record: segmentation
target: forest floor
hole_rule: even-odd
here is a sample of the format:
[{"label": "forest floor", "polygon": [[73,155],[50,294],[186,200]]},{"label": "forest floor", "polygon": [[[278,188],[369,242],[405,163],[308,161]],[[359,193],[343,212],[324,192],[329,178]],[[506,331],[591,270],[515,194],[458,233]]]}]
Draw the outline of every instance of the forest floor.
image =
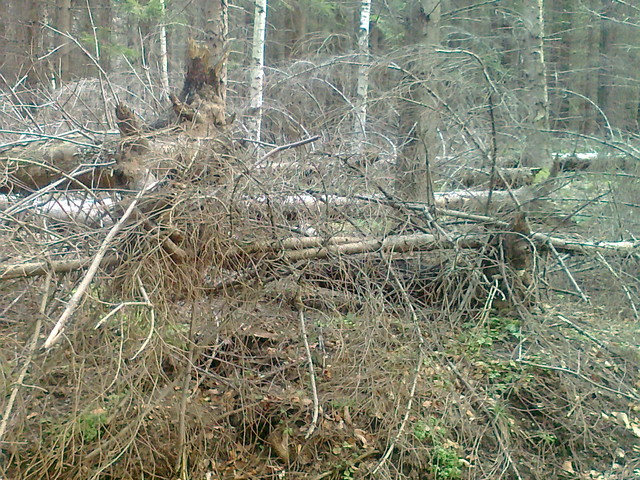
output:
[{"label": "forest floor", "polygon": [[[299,281],[281,271],[217,295],[191,300],[176,298],[158,307],[154,326],[147,306],[127,306],[96,329],[92,328],[113,306],[104,301],[113,285],[106,284],[92,291],[74,330],[59,350],[36,354],[10,420],[13,441],[2,450],[2,469],[7,480],[36,478],[203,479],[310,478],[314,479],[393,478],[430,479],[493,478],[640,479],[639,331],[627,308],[611,309],[612,286],[598,284],[597,272],[587,271],[579,281],[591,285],[592,307],[566,294],[543,293],[539,303],[524,317],[508,307],[492,308],[479,305],[474,314],[457,315],[451,303],[449,313],[412,298],[412,307],[370,286],[348,286],[331,290]],[[0,320],[0,362],[6,395],[24,358],[22,346],[29,345],[47,281],[21,280],[3,287],[1,305],[8,305]],[[151,328],[152,338],[142,354],[132,360]]]},{"label": "forest floor", "polygon": [[[226,480],[281,479],[340,480],[573,479],[640,480],[640,333],[637,310],[639,286],[637,163],[591,172],[563,172],[541,189],[545,196],[522,204],[512,188],[501,192],[504,204],[481,202],[483,214],[401,202],[387,194],[394,173],[388,152],[370,159],[330,152],[330,142],[315,151],[276,149],[264,154],[234,139],[233,126],[204,134],[178,126],[116,141],[114,134],[67,155],[85,167],[113,165],[140,145],[145,151],[120,168],[119,174],[154,170],[158,189],[107,190],[112,207],[95,222],[55,216],[46,208],[79,196],[95,207],[106,198],[84,190],[36,192],[36,198],[7,197],[0,200],[23,202],[15,215],[2,210],[0,241],[0,480]],[[28,146],[3,158],[7,179],[15,178],[27,154],[43,152]],[[436,165],[446,183],[458,186],[459,165],[467,160],[455,158],[455,165]],[[108,255],[84,291],[79,286],[103,245]],[[523,210],[531,210],[531,231],[510,228]],[[596,241],[631,239],[623,249],[601,247]],[[525,265],[512,262],[514,238],[523,249]],[[565,251],[552,246],[551,234],[567,240]],[[116,232],[117,220],[136,207],[135,214]],[[14,267],[26,264],[41,266],[16,276]],[[55,326],[61,326],[61,335],[46,349]],[[81,262],[80,266],[58,269],[66,262]],[[549,235],[539,243],[534,233]],[[71,299],[81,293],[76,309]]]}]

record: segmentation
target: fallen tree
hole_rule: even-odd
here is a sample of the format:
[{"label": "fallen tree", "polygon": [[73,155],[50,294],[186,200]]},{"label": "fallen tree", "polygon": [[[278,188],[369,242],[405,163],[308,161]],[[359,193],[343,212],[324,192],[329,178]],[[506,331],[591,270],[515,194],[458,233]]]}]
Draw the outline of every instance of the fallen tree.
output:
[{"label": "fallen tree", "polygon": [[[454,248],[475,249],[481,248],[489,242],[490,234],[482,233],[459,235],[452,240],[439,238],[436,234],[393,235],[382,238],[336,237],[292,237],[270,241],[240,242],[226,251],[217,253],[223,258],[252,256],[256,258],[267,258],[294,261],[305,259],[324,258],[336,255],[352,255],[377,252],[390,253],[406,253]],[[593,255],[598,253],[610,256],[623,256],[640,254],[640,241],[587,241],[576,238],[560,238],[540,232],[533,232],[528,238],[540,247],[551,245],[559,251],[582,255]],[[34,262],[0,266],[0,279],[6,279],[44,275],[49,272],[60,273],[83,269],[92,261],[91,256],[79,259]],[[509,223],[490,217],[451,210],[441,211],[445,215],[508,229]],[[108,256],[100,264],[105,267],[115,265],[119,260],[119,256]]]}]

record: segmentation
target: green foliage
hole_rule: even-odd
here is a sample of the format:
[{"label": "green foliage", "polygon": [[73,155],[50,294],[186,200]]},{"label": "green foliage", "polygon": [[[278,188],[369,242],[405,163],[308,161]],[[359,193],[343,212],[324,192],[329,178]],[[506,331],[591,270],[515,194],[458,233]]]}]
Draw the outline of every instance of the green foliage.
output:
[{"label": "green foliage", "polygon": [[438,420],[434,417],[430,416],[424,420],[420,420],[415,423],[413,429],[413,433],[417,440],[422,442],[427,441],[434,443],[439,443],[444,433],[444,429],[438,425]]},{"label": "green foliage", "polygon": [[521,322],[517,319],[496,315],[488,318],[486,323],[482,325],[478,325],[470,323],[464,325],[465,330],[461,335],[459,340],[461,345],[467,353],[477,353],[481,351],[486,347],[491,347],[496,343],[504,342],[510,340],[519,340],[521,337],[520,328]]},{"label": "green foliage", "polygon": [[541,442],[550,446],[555,445],[558,443],[558,439],[555,435],[548,432],[540,432],[537,436],[537,437]]},{"label": "green foliage", "polygon": [[403,43],[406,29],[403,24],[399,22],[391,16],[387,15],[378,15],[372,22],[382,33],[385,40],[387,42],[391,45],[398,46]]},{"label": "green foliage", "polygon": [[[130,61],[134,61],[140,58],[140,52],[127,46],[110,43],[101,40],[101,33],[99,30],[98,35],[99,46],[101,54],[101,58],[110,57],[125,56]],[[93,34],[88,32],[86,32],[79,35],[79,42],[90,52],[94,52],[95,46],[95,38]],[[97,299],[101,297],[96,294]]]},{"label": "green foliage", "polygon": [[327,320],[319,322],[319,326],[324,327],[343,329],[353,329],[357,327],[361,322],[359,318],[355,315],[350,313],[345,314],[347,315],[328,318]]},{"label": "green foliage", "polygon": [[342,478],[342,480],[352,480],[353,478],[353,469],[351,466],[343,471]]},{"label": "green foliage", "polygon": [[127,14],[140,21],[145,21],[158,20],[162,18],[164,13],[161,0],[150,0],[144,4],[137,0],[113,0],[120,12]]},{"label": "green foliage", "polygon": [[428,417],[424,420],[420,420],[413,425],[413,434],[415,438],[421,442],[427,442],[433,445],[431,452],[431,463],[430,468],[436,480],[453,480],[461,478],[462,474],[462,462],[454,443],[446,440],[446,431],[443,427],[439,425],[439,420],[434,417]]},{"label": "green foliage", "polygon": [[333,15],[338,7],[337,6],[336,2],[325,0],[302,0],[301,3],[301,7],[315,15]]},{"label": "green foliage", "polygon": [[77,422],[79,430],[83,438],[87,442],[93,442],[99,435],[107,420],[107,414],[106,410],[101,409],[97,409],[90,412],[84,413],[77,418]]},{"label": "green foliage", "polygon": [[183,323],[171,323],[166,326],[163,336],[164,341],[169,345],[182,349],[187,349],[187,343],[189,328],[189,324]]},{"label": "green foliage", "polygon": [[456,479],[460,479],[462,475],[462,471],[461,469],[462,463],[458,454],[455,449],[441,446],[436,446],[433,451],[432,463],[431,467],[434,475],[437,480],[443,480],[447,479],[451,480]]},{"label": "green foliage", "polygon": [[135,61],[141,58],[141,54],[139,51],[123,45],[111,44],[104,44],[101,46],[103,54],[112,57],[122,56],[126,57],[130,61]]},{"label": "green foliage", "polygon": [[547,168],[543,168],[538,171],[534,177],[533,184],[538,184],[548,179],[550,175],[550,170]]}]

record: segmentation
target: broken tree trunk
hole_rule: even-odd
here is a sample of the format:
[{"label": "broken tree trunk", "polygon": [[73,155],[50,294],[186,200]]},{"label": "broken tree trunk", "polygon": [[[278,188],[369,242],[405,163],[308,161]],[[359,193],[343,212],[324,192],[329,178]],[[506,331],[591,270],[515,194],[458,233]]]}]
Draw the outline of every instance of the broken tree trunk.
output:
[{"label": "broken tree trunk", "polygon": [[223,126],[227,124],[226,119],[224,73],[228,54],[225,50],[219,58],[212,59],[210,50],[208,46],[189,38],[187,50],[187,70],[182,91],[179,97],[173,94],[169,97],[172,103],[174,112],[180,121],[189,125],[206,125]]}]

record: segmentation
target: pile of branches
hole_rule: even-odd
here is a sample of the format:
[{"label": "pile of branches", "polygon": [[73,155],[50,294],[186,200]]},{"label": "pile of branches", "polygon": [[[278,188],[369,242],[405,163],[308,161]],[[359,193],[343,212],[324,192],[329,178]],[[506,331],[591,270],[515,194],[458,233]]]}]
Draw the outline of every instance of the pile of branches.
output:
[{"label": "pile of branches", "polygon": [[[542,478],[568,474],[580,478],[628,477],[640,465],[633,454],[638,435],[637,347],[620,340],[620,330],[596,335],[595,292],[589,292],[589,268],[574,268],[585,259],[619,285],[620,315],[636,319],[638,252],[638,241],[586,241],[576,236],[551,234],[527,215],[517,190],[438,193],[430,204],[402,201],[381,184],[391,168],[383,163],[364,169],[349,159],[316,154],[317,136],[264,151],[239,143],[213,85],[172,98],[175,124],[149,129],[122,103],[116,107],[120,139],[88,143],[71,136],[8,147],[2,152],[3,180],[0,339],[4,397],[0,427],[0,473],[8,478],[270,478],[287,475],[308,478]],[[561,285],[571,314],[551,305]],[[191,50],[197,59],[206,54],[194,46]],[[218,63],[202,78],[214,78]],[[327,190],[326,178],[340,179]]]}]

